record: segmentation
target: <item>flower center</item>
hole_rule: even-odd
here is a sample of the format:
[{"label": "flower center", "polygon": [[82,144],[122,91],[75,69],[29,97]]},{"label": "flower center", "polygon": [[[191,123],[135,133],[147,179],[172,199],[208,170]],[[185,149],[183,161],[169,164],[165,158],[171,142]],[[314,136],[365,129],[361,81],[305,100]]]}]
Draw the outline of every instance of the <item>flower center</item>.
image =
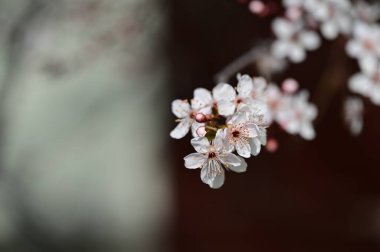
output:
[{"label": "flower center", "polygon": [[240,136],[240,132],[236,130],[235,130],[232,132],[232,136],[235,138],[239,137]]},{"label": "flower center", "polygon": [[211,158],[215,158],[216,156],[215,152],[209,152],[208,157]]}]

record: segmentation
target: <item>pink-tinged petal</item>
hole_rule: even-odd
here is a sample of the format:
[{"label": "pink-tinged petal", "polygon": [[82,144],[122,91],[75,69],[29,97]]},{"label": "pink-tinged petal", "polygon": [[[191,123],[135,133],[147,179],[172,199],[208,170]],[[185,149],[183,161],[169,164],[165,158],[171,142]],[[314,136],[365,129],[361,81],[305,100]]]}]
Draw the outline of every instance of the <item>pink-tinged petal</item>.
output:
[{"label": "pink-tinged petal", "polygon": [[193,169],[200,168],[207,162],[207,158],[208,158],[206,154],[197,153],[193,153],[188,155],[184,158],[185,163],[185,167],[189,169]]},{"label": "pink-tinged petal", "polygon": [[191,141],[191,143],[195,150],[200,153],[206,153],[208,152],[210,148],[210,144],[209,140],[205,137],[196,137],[198,138],[193,138]]},{"label": "pink-tinged petal", "polygon": [[235,172],[239,173],[246,172],[247,168],[247,164],[246,162],[243,158],[239,157],[236,158],[240,159],[240,165],[236,166],[230,166],[229,169]]},{"label": "pink-tinged petal", "polygon": [[213,99],[210,91],[204,88],[198,88],[194,90],[194,97],[191,102],[192,108],[196,110],[198,110],[205,107],[209,107],[212,105],[213,101]]},{"label": "pink-tinged petal", "polygon": [[201,131],[196,132],[198,131],[197,130],[201,127],[205,127],[205,123],[199,123],[194,120],[191,126],[191,129],[193,137],[202,137],[205,135],[200,135],[197,133]]},{"label": "pink-tinged petal", "polygon": [[217,101],[222,101],[222,100],[231,102],[235,100],[236,96],[236,92],[234,88],[230,85],[225,83],[219,83],[212,91],[214,99]]},{"label": "pink-tinged petal", "polygon": [[224,116],[228,116],[232,115],[235,111],[236,106],[234,102],[229,101],[225,100],[220,100],[222,101],[218,101],[217,105],[219,114]]},{"label": "pink-tinged petal", "polygon": [[250,142],[251,154],[255,156],[256,156],[260,153],[261,149],[261,144],[259,138],[252,138],[251,140],[250,138]]},{"label": "pink-tinged petal", "polygon": [[237,91],[240,97],[245,97],[243,98],[251,97],[253,90],[254,87],[252,79],[249,75],[242,75],[241,77],[240,73],[237,78],[238,78]]},{"label": "pink-tinged petal", "polygon": [[241,165],[242,161],[238,156],[232,153],[223,153],[218,156],[218,157],[222,164],[228,169],[232,169],[232,167],[237,167]]},{"label": "pink-tinged petal", "polygon": [[176,126],[177,127],[170,132],[170,136],[175,139],[180,139],[182,138],[189,132],[191,124],[191,120],[189,118],[185,118],[180,121],[180,123]]},{"label": "pink-tinged petal", "polygon": [[177,116],[179,118],[183,118],[189,116],[189,115],[191,111],[190,104],[189,105],[188,101],[184,100],[176,99],[178,100],[174,100],[171,105],[173,114]]},{"label": "pink-tinged petal", "polygon": [[249,142],[241,139],[242,140],[237,141],[235,145],[236,150],[239,155],[243,157],[248,158],[251,156],[251,148]]}]

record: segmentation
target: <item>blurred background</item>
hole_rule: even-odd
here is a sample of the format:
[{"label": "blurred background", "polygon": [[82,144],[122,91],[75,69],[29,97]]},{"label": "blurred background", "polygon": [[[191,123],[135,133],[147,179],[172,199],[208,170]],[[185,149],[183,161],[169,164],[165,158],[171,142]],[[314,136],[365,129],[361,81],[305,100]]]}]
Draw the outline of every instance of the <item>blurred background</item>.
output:
[{"label": "blurred background", "polygon": [[[270,18],[259,18],[250,13],[244,1],[218,0],[0,0],[0,154],[0,252],[69,251],[242,251],[275,252],[352,251],[380,251],[380,109],[366,100],[363,133],[358,137],[352,137],[342,121],[342,97],[349,91],[344,88],[338,93],[318,89],[319,83],[325,82],[344,87],[350,75],[358,70],[356,63],[345,55],[341,41],[323,43],[321,48],[309,54],[305,63],[292,66],[275,81],[291,76],[299,81],[302,87],[312,91],[311,99],[321,111],[316,123],[317,138],[309,143],[296,136],[278,134],[275,128],[268,131],[279,140],[279,150],[273,154],[263,150],[259,156],[248,160],[249,168],[245,174],[228,174],[225,185],[220,190],[212,190],[200,181],[198,172],[184,169],[182,157],[194,151],[189,142],[190,136],[178,141],[169,138],[169,132],[176,124],[170,110],[171,100],[191,98],[193,90],[198,87],[213,88],[217,73],[236,58],[271,36]],[[256,75],[255,69],[249,66],[241,72]]]}]

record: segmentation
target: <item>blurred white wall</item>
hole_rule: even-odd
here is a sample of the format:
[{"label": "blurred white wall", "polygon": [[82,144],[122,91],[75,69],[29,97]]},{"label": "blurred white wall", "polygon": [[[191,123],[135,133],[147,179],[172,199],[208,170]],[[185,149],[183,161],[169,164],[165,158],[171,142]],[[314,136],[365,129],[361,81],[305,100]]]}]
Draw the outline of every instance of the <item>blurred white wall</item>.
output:
[{"label": "blurred white wall", "polygon": [[158,251],[158,245],[168,225],[171,203],[169,170],[163,155],[166,135],[164,126],[166,70],[162,50],[165,32],[165,10],[160,0],[67,0],[43,1],[10,0],[0,2],[1,20],[6,20],[6,25],[1,27],[0,56],[1,76],[1,136],[0,217],[0,242],[15,239],[20,235],[20,225],[26,218],[50,236],[46,239],[69,240],[79,232],[99,243],[114,243],[124,252],[126,247],[131,251]]}]

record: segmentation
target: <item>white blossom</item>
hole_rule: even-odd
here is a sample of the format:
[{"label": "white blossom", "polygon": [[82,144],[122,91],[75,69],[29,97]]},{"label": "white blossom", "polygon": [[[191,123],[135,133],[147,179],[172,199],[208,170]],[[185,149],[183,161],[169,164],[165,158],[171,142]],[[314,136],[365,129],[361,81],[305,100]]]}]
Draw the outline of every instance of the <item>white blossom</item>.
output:
[{"label": "white blossom", "polygon": [[297,134],[301,135],[304,139],[308,140],[312,140],[315,136],[315,132],[313,127],[312,122],[317,116],[317,109],[315,105],[308,102],[309,95],[307,91],[302,91],[295,95],[286,95],[282,97],[280,105],[279,105],[275,115],[276,120],[284,130],[291,134]]},{"label": "white blossom", "polygon": [[369,98],[375,105],[380,105],[380,63],[377,59],[371,63],[369,61],[363,60],[359,62],[362,71],[352,76],[349,81],[349,87],[352,92],[357,93]]},{"label": "white blossom", "polygon": [[224,184],[225,176],[225,169],[234,171],[240,173],[246,171],[247,165],[243,158],[239,157],[232,153],[226,150],[225,146],[223,144],[223,136],[222,130],[218,130],[212,144],[210,144],[209,140],[205,137],[201,137],[192,139],[191,143],[197,152],[190,154],[184,158],[185,162],[185,167],[189,169],[194,169],[201,168],[201,180],[212,188],[215,189],[220,188]]},{"label": "white blossom", "polygon": [[351,133],[351,134],[355,136],[360,134],[362,130],[363,126],[363,117],[364,105],[362,99],[361,99],[357,97],[347,97],[344,101],[344,105],[343,109],[344,115],[344,119]]},{"label": "white blossom", "polygon": [[380,57],[380,26],[372,24],[374,25],[367,24],[363,22],[355,22],[353,30],[353,37],[349,41],[346,46],[346,51],[348,55],[359,60],[369,60],[373,61],[375,59]]},{"label": "white blossom", "polygon": [[250,119],[250,113],[247,111],[239,111],[233,115],[231,119],[227,121],[227,128],[225,128],[223,132],[224,134],[224,139],[226,143],[226,149],[231,152],[236,149],[237,153],[241,156],[247,158],[254,154],[257,155],[257,153],[252,151],[251,145],[253,145],[254,141],[253,139],[259,135],[259,129],[257,125]]},{"label": "white blossom", "polygon": [[277,40],[273,43],[272,48],[272,52],[276,57],[281,58],[289,58],[289,60],[295,63],[300,63],[306,59],[306,50],[314,50],[319,47],[321,42],[320,38],[316,32],[305,29],[303,21],[290,21],[283,18],[277,18],[272,22],[272,27],[273,31],[277,38]]},{"label": "white blossom", "polygon": [[194,119],[194,118],[197,113],[210,114],[212,107],[213,103],[213,99],[210,92],[206,89],[202,88],[197,88],[194,92],[194,97],[191,101],[191,107],[187,100],[180,100],[178,99],[172,102],[172,110],[173,114],[177,116],[179,124],[169,133],[172,138],[178,139],[183,138],[189,131],[191,127],[193,135],[194,137],[198,125]]},{"label": "white blossom", "polygon": [[220,115],[227,116],[233,115],[237,108],[244,105],[248,105],[252,102],[252,98],[255,93],[259,93],[264,88],[265,84],[262,79],[258,78],[253,80],[250,76],[246,75],[237,75],[238,81],[236,90],[230,85],[226,83],[221,83],[216,86],[213,90],[213,96],[217,104],[218,111]]},{"label": "white blossom", "polygon": [[377,3],[369,3],[365,1],[356,1],[354,5],[352,10],[352,14],[355,19],[359,19],[365,22],[372,23],[376,22],[380,17],[380,3],[376,2]]}]

